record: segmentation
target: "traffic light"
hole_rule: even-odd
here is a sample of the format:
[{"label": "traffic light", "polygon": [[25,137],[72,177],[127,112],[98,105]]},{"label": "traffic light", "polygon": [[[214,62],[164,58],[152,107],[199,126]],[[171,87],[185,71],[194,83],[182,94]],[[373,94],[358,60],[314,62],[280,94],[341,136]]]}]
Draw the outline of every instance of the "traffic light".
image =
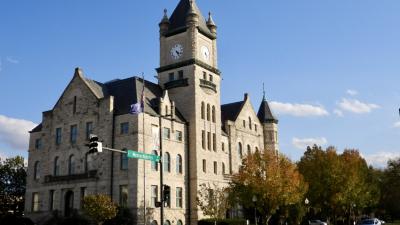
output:
[{"label": "traffic light", "polygon": [[170,186],[166,185],[163,185],[163,200],[164,202],[169,203],[170,199],[170,194],[171,190]]},{"label": "traffic light", "polygon": [[92,153],[102,152],[102,144],[99,140],[98,136],[94,135],[91,134],[90,137],[89,150],[88,154],[94,154]]}]

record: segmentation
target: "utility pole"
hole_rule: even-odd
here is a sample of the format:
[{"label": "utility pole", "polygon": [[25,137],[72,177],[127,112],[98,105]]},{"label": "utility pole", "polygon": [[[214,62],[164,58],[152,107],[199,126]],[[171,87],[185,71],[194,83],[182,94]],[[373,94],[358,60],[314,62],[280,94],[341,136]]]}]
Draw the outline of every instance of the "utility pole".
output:
[{"label": "utility pole", "polygon": [[160,112],[159,119],[159,139],[160,157],[160,162],[159,160],[160,168],[160,200],[161,204],[160,209],[160,225],[164,225],[164,205],[163,186],[163,161],[162,163],[163,158],[163,154],[162,135],[162,117]]}]

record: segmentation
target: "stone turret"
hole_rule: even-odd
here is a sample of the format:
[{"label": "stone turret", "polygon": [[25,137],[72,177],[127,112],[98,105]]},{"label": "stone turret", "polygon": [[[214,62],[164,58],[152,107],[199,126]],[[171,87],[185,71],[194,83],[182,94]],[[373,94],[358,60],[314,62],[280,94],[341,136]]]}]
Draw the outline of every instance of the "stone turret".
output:
[{"label": "stone turret", "polygon": [[214,35],[218,34],[217,33],[217,27],[214,21],[213,20],[211,13],[212,12],[209,12],[209,16],[207,22],[207,26]]},{"label": "stone turret", "polygon": [[266,99],[264,93],[263,99],[262,101],[257,115],[263,127],[264,141],[264,149],[266,150],[270,150],[279,151],[278,132],[278,121],[273,114]]},{"label": "stone turret", "polygon": [[168,10],[164,9],[164,15],[160,23],[159,22],[160,34],[164,36],[168,31],[170,23],[167,13],[167,11]]}]

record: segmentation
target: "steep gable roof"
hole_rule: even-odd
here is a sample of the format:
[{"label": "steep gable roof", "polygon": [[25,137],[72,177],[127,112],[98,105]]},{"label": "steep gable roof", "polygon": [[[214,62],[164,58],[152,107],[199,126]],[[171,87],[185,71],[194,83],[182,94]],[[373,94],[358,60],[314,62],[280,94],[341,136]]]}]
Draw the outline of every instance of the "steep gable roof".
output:
[{"label": "steep gable roof", "polygon": [[223,123],[227,120],[233,121],[236,121],[237,118],[242,109],[245,102],[246,101],[241,101],[237,102],[221,105],[221,115],[222,123],[225,124]]},{"label": "steep gable roof", "polygon": [[261,123],[278,123],[278,121],[273,114],[270,108],[268,103],[264,97],[261,103],[257,116],[259,119]]},{"label": "steep gable roof", "polygon": [[[169,19],[170,23],[167,34],[168,35],[180,32],[186,30],[187,27],[186,22],[188,13],[191,9],[191,5],[190,0],[181,0],[177,6]],[[197,5],[195,1],[193,0],[193,7],[195,12],[199,17],[199,25],[198,27],[200,31],[201,32],[206,35],[212,38],[215,38],[215,35],[211,33],[211,32],[206,23],[206,21]]]}]

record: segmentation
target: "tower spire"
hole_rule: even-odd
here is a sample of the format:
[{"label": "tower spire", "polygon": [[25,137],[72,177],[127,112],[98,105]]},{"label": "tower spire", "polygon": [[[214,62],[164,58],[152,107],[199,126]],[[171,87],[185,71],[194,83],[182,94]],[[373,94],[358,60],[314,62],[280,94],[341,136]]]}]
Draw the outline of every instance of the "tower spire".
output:
[{"label": "tower spire", "polygon": [[266,99],[265,85],[264,81],[263,83],[263,101],[267,100]]}]

